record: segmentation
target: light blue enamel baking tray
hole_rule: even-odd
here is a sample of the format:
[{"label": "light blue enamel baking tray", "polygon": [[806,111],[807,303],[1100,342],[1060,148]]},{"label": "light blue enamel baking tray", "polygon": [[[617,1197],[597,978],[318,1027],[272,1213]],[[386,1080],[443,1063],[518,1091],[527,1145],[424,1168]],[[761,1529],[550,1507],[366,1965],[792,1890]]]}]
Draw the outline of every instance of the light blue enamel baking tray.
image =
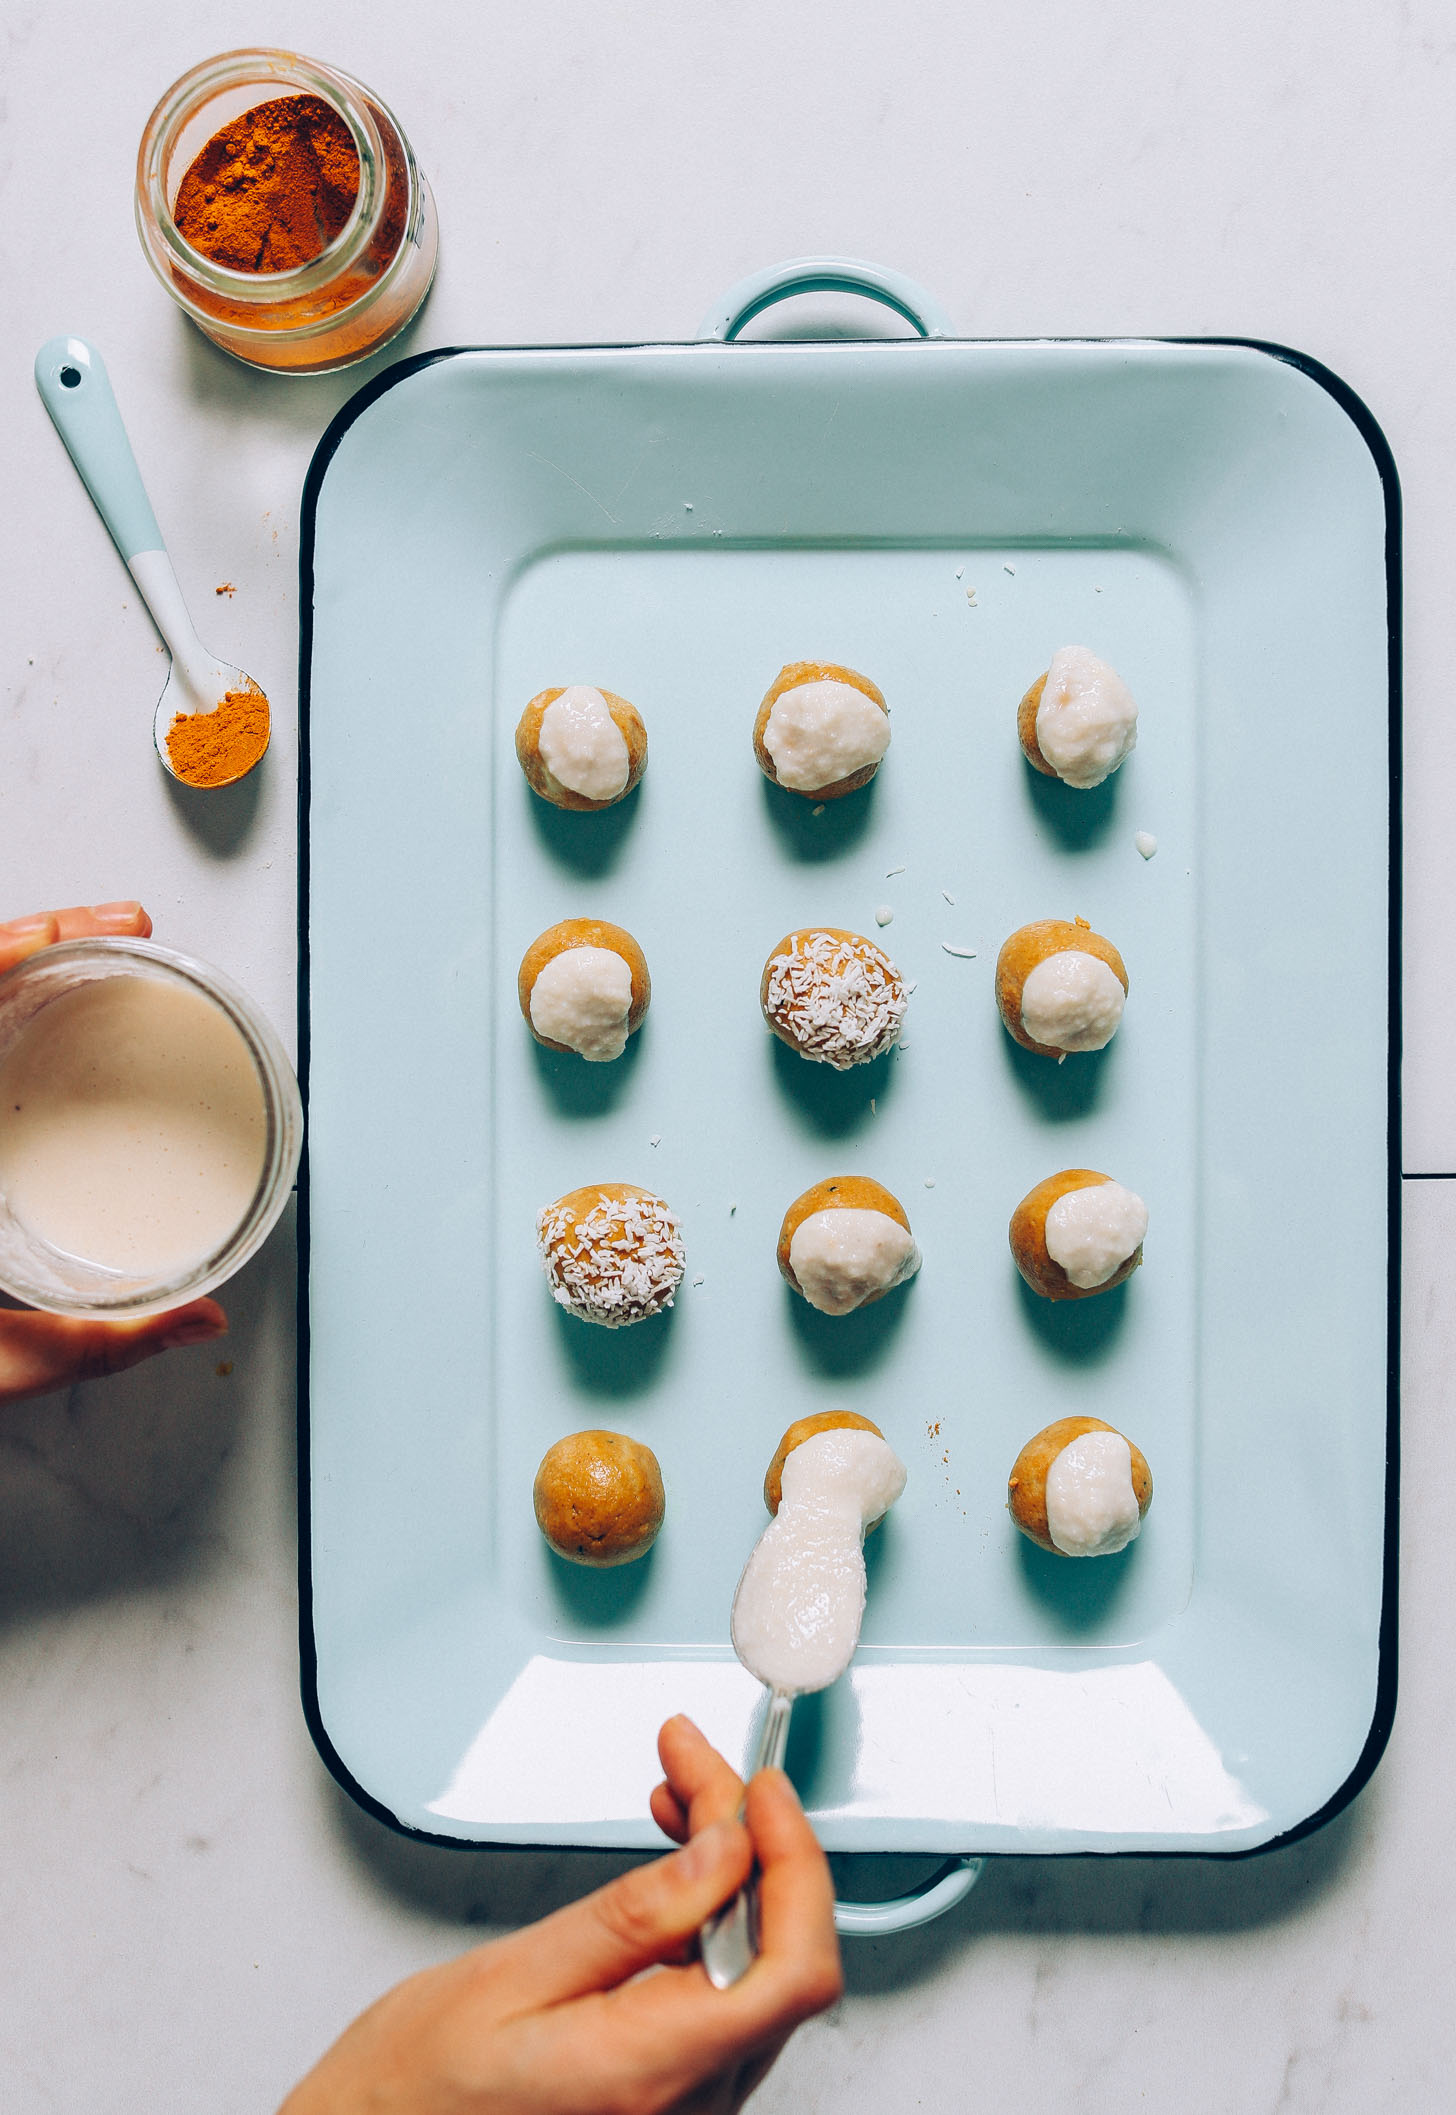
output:
[{"label": "light blue enamel baking tray", "polygon": [[[790,1761],[828,1847],[905,1852],[1247,1851],[1314,1824],[1374,1767],[1393,1711],[1391,817],[1396,632],[1395,479],[1379,430],[1339,381],[1301,357],[1245,342],[960,342],[916,289],[868,274],[928,335],[864,343],[726,343],[745,312],[794,286],[864,275],[800,266],[739,289],[692,344],[443,352],[391,369],[330,427],[307,480],[303,585],[307,1368],[303,1398],[305,1691],[315,1738],[356,1796],[401,1827],[451,1841],[647,1846],[657,1724],[684,1708],[731,1754],[744,1750],[760,1696],[727,1645],[729,1600],[763,1517],[763,1467],[789,1419],[831,1405],[873,1415],[909,1465],[907,1495],[873,1545],[865,1640],[848,1680],[801,1707]],[[552,1307],[534,1251],[534,1212],[561,1191],[600,1178],[654,1186],[684,1219],[688,1275],[671,1316],[622,1334],[587,1329]],[[765,1033],[756,1002],[761,961],[785,930],[818,921],[876,933],[916,985],[900,1053],[845,1077],[802,1064]],[[1157,1496],[1142,1538],[1122,1559],[1072,1564],[1019,1539],[1003,1508],[1009,1463],[1033,1430],[1078,1410],[1128,1429],[1151,1461]],[[891,703],[895,742],[873,787],[820,813],[761,779],[749,743],[756,704],[783,661],[818,656],[865,670]],[[653,1010],[622,1063],[592,1068],[538,1050],[517,1013],[515,967],[536,932],[569,914],[608,916],[639,936],[654,975]],[[1027,919],[1077,913],[1119,944],[1132,977],[1123,1029],[1105,1055],[1050,1066],[1009,1043],[991,995],[998,944]],[[809,1181],[865,1171],[905,1201],[926,1261],[910,1289],[839,1323],[794,1300],[773,1264],[781,1212]],[[551,1559],[531,1517],[534,1467],[558,1435],[597,1423],[649,1441],[668,1486],[667,1526],[646,1563],[597,1577]],[[1009,1212],[1034,1181],[1067,1164],[1103,1168],[1150,1202],[1145,1268],[1115,1294],[1057,1309],[1023,1291],[1006,1249]],[[512,756],[513,723],[534,691],[573,680],[604,684],[638,704],[652,745],[641,792],[601,817],[562,816],[531,796]],[[1029,773],[1014,739],[1015,704],[1057,646],[1084,642],[1119,668],[1142,707],[1140,746],[1109,785],[1082,795]]]}]

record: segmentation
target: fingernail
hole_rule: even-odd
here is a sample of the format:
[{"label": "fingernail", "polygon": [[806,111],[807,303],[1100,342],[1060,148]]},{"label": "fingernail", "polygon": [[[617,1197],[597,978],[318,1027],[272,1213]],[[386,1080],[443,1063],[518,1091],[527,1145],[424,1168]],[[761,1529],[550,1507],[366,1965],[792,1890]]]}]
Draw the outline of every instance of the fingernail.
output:
[{"label": "fingernail", "polygon": [[142,905],[137,900],[122,900],[89,906],[91,916],[99,921],[118,924],[133,924],[142,912]]},{"label": "fingernail", "polygon": [[42,913],[28,915],[6,922],[2,929],[5,934],[19,938],[28,937],[34,934],[50,932],[55,927],[53,914]]},{"label": "fingernail", "polygon": [[696,1834],[677,1856],[682,1878],[695,1882],[709,1877],[719,1866],[733,1833],[732,1825],[724,1822],[714,1822]]},{"label": "fingernail", "polygon": [[225,1318],[208,1315],[196,1315],[177,1323],[159,1339],[163,1348],[178,1348],[211,1340],[226,1333],[227,1325]]}]

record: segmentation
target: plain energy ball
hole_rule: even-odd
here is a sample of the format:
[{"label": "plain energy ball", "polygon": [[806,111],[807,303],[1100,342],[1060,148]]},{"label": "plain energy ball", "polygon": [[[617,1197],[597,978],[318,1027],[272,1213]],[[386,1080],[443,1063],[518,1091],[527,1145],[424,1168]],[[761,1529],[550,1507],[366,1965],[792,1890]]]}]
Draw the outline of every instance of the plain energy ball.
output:
[{"label": "plain energy ball", "polygon": [[537,1471],[532,1492],[537,1525],[553,1551],[570,1562],[603,1568],[629,1563],[644,1555],[656,1538],[664,1518],[665,1494],[659,1465],[652,1449],[628,1436],[603,1429],[590,1429],[561,1438],[546,1452]]}]

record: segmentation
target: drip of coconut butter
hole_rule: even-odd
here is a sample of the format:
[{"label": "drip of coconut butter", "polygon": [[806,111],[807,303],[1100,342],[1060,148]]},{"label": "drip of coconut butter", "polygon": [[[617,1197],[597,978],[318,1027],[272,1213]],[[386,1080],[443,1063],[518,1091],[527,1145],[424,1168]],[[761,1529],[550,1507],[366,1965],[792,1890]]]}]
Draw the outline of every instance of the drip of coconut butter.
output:
[{"label": "drip of coconut butter", "polygon": [[734,1648],[743,1665],[768,1687],[800,1695],[828,1687],[845,1671],[857,1646],[866,1598],[863,1538],[901,1494],[907,1477],[904,1467],[883,1438],[859,1428],[838,1428],[816,1434],[791,1451],[783,1464],[781,1506],[751,1554],[735,1594],[731,1624]]},{"label": "drip of coconut butter", "polygon": [[1058,1550],[1071,1557],[1092,1557],[1120,1552],[1138,1535],[1142,1519],[1132,1481],[1131,1452],[1126,1438],[1111,1430],[1086,1432],[1069,1443],[1053,1460],[1046,1477],[1046,1508],[1049,1537]]},{"label": "drip of coconut butter", "polygon": [[1111,1180],[1074,1189],[1056,1200],[1046,1213],[1045,1236],[1047,1251],[1074,1286],[1087,1291],[1106,1284],[1142,1243],[1148,1226],[1148,1210],[1142,1199],[1119,1183]]},{"label": "drip of coconut butter", "polygon": [[1079,949],[1063,949],[1043,958],[1025,978],[1021,996],[1021,1023],[1035,1042],[1066,1052],[1100,1051],[1111,1040],[1120,1022],[1126,995],[1120,980],[1104,960]]},{"label": "drip of coconut butter", "polygon": [[904,1283],[919,1270],[922,1258],[910,1231],[887,1214],[876,1209],[833,1207],[808,1215],[796,1229],[789,1247],[789,1263],[798,1285],[809,1304],[828,1315],[843,1315],[863,1305],[869,1298]]},{"label": "drip of coconut butter", "polygon": [[572,1049],[589,1062],[611,1061],[621,1056],[626,1044],[631,1003],[631,970],[624,958],[613,950],[595,946],[568,947],[547,961],[530,989],[531,1022],[539,1036]]},{"label": "drip of coconut butter", "polygon": [[802,683],[782,693],[771,708],[762,738],[780,784],[801,793],[814,793],[881,761],[891,741],[889,716],[874,700],[852,685],[832,679]]},{"label": "drip of coconut butter", "polygon": [[1060,780],[1082,791],[1097,786],[1120,767],[1135,746],[1137,737],[1137,709],[1129,691],[1115,671],[1084,646],[1067,646],[1053,655],[1035,717],[1036,744]]},{"label": "drip of coconut butter", "polygon": [[622,792],[630,772],[629,748],[599,688],[575,684],[564,689],[543,712],[538,733],[538,751],[550,774],[563,788],[590,800],[609,801]]}]

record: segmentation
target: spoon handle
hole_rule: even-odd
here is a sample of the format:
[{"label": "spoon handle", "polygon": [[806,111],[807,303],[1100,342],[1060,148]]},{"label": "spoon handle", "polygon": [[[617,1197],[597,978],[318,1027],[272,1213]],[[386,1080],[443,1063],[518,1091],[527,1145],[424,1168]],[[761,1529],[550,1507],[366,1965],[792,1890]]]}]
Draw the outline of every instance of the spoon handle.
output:
[{"label": "spoon handle", "polygon": [[83,339],[63,334],[48,341],[35,357],[35,380],[42,399],[121,556],[129,565],[137,553],[164,550],[163,540],[131,448],[101,354]]},{"label": "spoon handle", "polygon": [[[720,1990],[733,1986],[749,1968],[759,1949],[757,1869],[740,1891],[701,1926],[699,1937],[700,1958],[711,1983]],[[771,1693],[745,1777],[745,1783],[762,1769],[781,1767],[786,1749],[793,1698],[792,1692],[774,1688]]]}]

